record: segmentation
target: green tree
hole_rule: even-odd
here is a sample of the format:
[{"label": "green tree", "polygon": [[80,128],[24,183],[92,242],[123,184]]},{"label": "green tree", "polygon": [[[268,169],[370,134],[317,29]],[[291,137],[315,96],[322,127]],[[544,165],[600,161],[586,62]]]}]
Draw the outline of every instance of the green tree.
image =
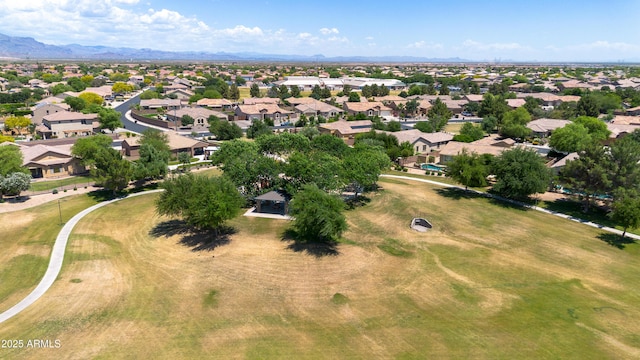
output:
[{"label": "green tree", "polygon": [[312,151],[308,153],[294,152],[288,157],[287,162],[284,167],[284,172],[288,179],[286,186],[289,193],[295,193],[306,184],[314,184],[326,191],[332,191],[337,190],[343,186],[343,182],[340,176],[342,172],[342,163],[340,159],[324,151]]},{"label": "green tree", "polygon": [[610,171],[613,191],[620,188],[627,189],[631,189],[640,185],[640,141],[635,140],[633,133],[617,140],[609,146],[608,161],[611,167]]},{"label": "green tree", "polygon": [[348,102],[359,102],[361,101],[360,96],[357,92],[351,92],[349,93]]},{"label": "green tree", "polygon": [[359,193],[372,188],[376,185],[382,170],[389,168],[391,163],[383,148],[369,146],[364,143],[360,143],[354,148],[350,148],[343,160],[343,167],[345,182],[353,185],[355,192],[354,198],[358,198]]},{"label": "green tree", "polygon": [[[182,164],[185,165],[189,165],[191,161],[191,155],[190,153],[185,151],[182,151],[177,154],[178,161]],[[186,167],[187,169],[189,168],[187,167]]]},{"label": "green tree", "polygon": [[[214,164],[219,165],[223,172],[225,177],[229,178],[237,188],[242,189],[243,194],[248,198],[258,194],[259,191],[276,187],[279,183],[282,163],[270,157],[264,156],[259,150],[257,142],[251,142],[236,140],[231,140],[222,144],[219,150],[215,152],[211,159]],[[270,138],[276,138],[279,136],[274,135],[266,136],[263,135],[257,139]]]},{"label": "green tree", "polygon": [[630,228],[636,228],[640,227],[640,197],[635,189],[628,189],[620,188],[615,197],[615,200],[612,205],[612,210],[609,215],[614,222],[623,227],[622,239],[624,239],[627,231]]},{"label": "green tree", "polygon": [[580,124],[586,128],[590,136],[594,141],[598,141],[600,142],[606,140],[609,136],[611,132],[607,127],[606,123],[598,118],[585,116],[579,116],[572,121],[575,123]]},{"label": "green tree", "polygon": [[0,147],[0,176],[6,176],[12,173],[18,172],[29,173],[29,170],[22,166],[23,159],[22,154],[18,146],[10,145],[4,145]]},{"label": "green tree", "polygon": [[492,165],[494,174],[497,179],[497,183],[493,186],[493,190],[500,195],[510,198],[521,199],[526,198],[532,194],[545,192],[549,185],[551,180],[551,175],[550,171],[546,166],[543,159],[534,150],[530,150],[519,147],[505,151],[499,156],[495,160]]},{"label": "green tree", "polygon": [[270,134],[273,132],[272,131],[269,126],[265,124],[262,120],[256,119],[251,122],[252,123],[247,130],[247,138],[254,139],[261,135],[266,134]]},{"label": "green tree", "polygon": [[480,108],[478,111],[478,116],[485,118],[486,117],[495,117],[498,121],[497,127],[500,127],[503,115],[510,110],[506,101],[500,97],[496,97],[490,93],[486,93],[483,97],[483,99],[480,104]]},{"label": "green tree", "polygon": [[577,104],[577,114],[581,116],[597,117],[600,113],[599,111],[597,102],[594,96],[590,94],[586,94],[580,98]]},{"label": "green tree", "polygon": [[117,111],[113,109],[109,108],[102,108],[98,113],[98,119],[100,123],[100,129],[107,129],[113,132],[117,128],[124,126],[120,120],[122,115]]},{"label": "green tree", "polygon": [[116,150],[112,148],[99,148],[95,156],[94,162],[94,166],[91,170],[91,174],[96,178],[96,183],[100,184],[107,190],[111,190],[115,196],[116,191],[120,191],[127,187],[133,176],[133,169],[131,163],[127,160],[122,158],[122,155]]},{"label": "green tree", "polygon": [[255,98],[259,98],[260,96],[260,91],[259,87],[257,83],[253,83],[250,88],[250,96]]},{"label": "green tree", "polygon": [[299,87],[294,85],[290,88],[291,97],[297,98],[301,97],[301,91]]},{"label": "green tree", "polygon": [[569,153],[576,152],[584,150],[587,146],[593,142],[593,140],[590,135],[588,129],[581,124],[573,122],[561,128],[554,130],[549,140],[549,146],[555,150],[560,152]]},{"label": "green tree", "polygon": [[343,140],[335,136],[328,134],[322,134],[313,138],[310,143],[310,148],[316,151],[324,152],[334,156],[340,158],[344,157],[349,147],[345,144]]},{"label": "green tree", "polygon": [[465,190],[467,190],[468,186],[477,187],[482,187],[487,185],[486,179],[489,174],[489,169],[483,157],[474,152],[470,154],[464,147],[462,152],[456,156],[453,157],[452,161],[447,164],[446,174],[458,182],[465,186]]},{"label": "green tree", "polygon": [[467,122],[465,122],[461,128],[460,131],[460,135],[464,135],[470,137],[472,142],[483,138],[484,136],[484,131],[478,126],[473,125],[473,123]]},{"label": "green tree", "polygon": [[69,105],[72,110],[75,111],[82,111],[86,106],[86,102],[82,99],[78,97],[69,96],[65,98],[63,102]]},{"label": "green tree", "polygon": [[226,120],[221,120],[215,116],[211,116],[208,120],[210,126],[209,127],[210,132],[215,135],[218,140],[229,140],[238,138],[242,137],[242,129],[236,124],[230,122]]},{"label": "green tree", "polygon": [[441,101],[440,98],[436,98],[436,99],[432,105],[432,106],[428,111],[427,115],[429,118],[436,117],[443,118],[447,120],[448,121],[453,115],[452,111],[451,111],[447,108],[446,104]]},{"label": "green tree", "polygon": [[[240,97],[240,92],[238,87],[235,83],[231,85],[229,89],[229,94],[228,98],[234,100],[238,100]],[[242,79],[241,76],[240,79]]]},{"label": "green tree", "polygon": [[186,114],[181,117],[181,125],[184,126],[188,126],[193,125],[195,121],[194,118],[187,114]]},{"label": "green tree", "polygon": [[164,190],[156,202],[156,211],[161,215],[180,217],[189,225],[199,229],[211,229],[217,233],[226,220],[233,218],[238,215],[244,200],[232,182],[224,177],[215,177],[195,176],[190,173],[173,179],[166,180],[162,185]]},{"label": "green tree", "polygon": [[571,187],[577,193],[584,194],[583,211],[588,212],[594,196],[597,194],[603,194],[611,187],[611,165],[609,156],[602,146],[592,142],[584,150],[580,151],[577,159],[567,162],[565,166],[560,173],[560,179]]},{"label": "green tree", "polygon": [[525,126],[531,120],[531,116],[528,112],[523,106],[514,110],[507,112],[503,115],[502,125],[499,130],[500,135],[505,137],[516,138],[524,138],[531,134],[531,130]]},{"label": "green tree", "polygon": [[400,122],[396,121],[389,121],[386,125],[386,131],[393,132],[397,132],[402,130],[402,128]]},{"label": "green tree", "polygon": [[156,91],[150,90],[145,90],[145,91],[141,93],[139,97],[141,100],[156,99],[160,98],[160,94]]},{"label": "green tree", "polygon": [[106,149],[110,147],[113,141],[109,135],[101,134],[90,136],[77,139],[71,150],[72,155],[80,159],[82,164],[86,166],[90,166],[94,164],[98,152],[102,149]]},{"label": "green tree", "polygon": [[302,190],[295,195],[290,203],[289,212],[294,219],[292,223],[292,227],[295,231],[296,235],[296,241],[305,242],[309,241],[332,242],[336,241],[347,228],[346,218],[343,213],[344,209],[344,203],[336,196],[330,195],[320,189],[314,184],[309,184],[304,186]]},{"label": "green tree", "polygon": [[484,118],[483,117],[481,124],[481,128],[487,133],[492,133],[496,128],[498,124],[498,120],[496,117],[492,116],[488,116]]}]

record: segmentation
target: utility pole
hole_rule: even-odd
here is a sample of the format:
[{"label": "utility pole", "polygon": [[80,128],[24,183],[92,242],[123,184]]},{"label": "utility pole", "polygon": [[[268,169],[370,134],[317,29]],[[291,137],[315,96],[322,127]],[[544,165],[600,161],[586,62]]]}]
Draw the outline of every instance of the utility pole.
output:
[{"label": "utility pole", "polygon": [[62,225],[63,225],[62,219],[61,208],[60,199],[58,199],[59,216],[59,224]]}]

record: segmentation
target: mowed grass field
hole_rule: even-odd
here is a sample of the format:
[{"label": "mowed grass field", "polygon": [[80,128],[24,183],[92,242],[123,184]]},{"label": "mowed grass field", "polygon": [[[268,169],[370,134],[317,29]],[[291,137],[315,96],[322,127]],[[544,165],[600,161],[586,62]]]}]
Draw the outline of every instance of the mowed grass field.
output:
[{"label": "mowed grass field", "polygon": [[[392,179],[381,179],[382,190],[371,195],[368,205],[346,212],[350,227],[333,255],[316,255],[315,248],[294,250],[283,237],[286,221],[238,217],[230,222],[237,232],[216,244],[201,243],[203,239],[176,231],[175,222],[154,213],[155,194],[124,200],[91,213],[74,230],[60,278],[40,301],[0,326],[0,339],[60,339],[60,349],[0,349],[0,358],[153,358],[176,359],[209,358],[286,358],[411,359],[438,358],[505,359],[630,359],[640,357],[640,292],[638,244],[625,244],[622,249],[605,243],[609,237],[596,229],[533,211],[528,211],[424,184]],[[416,233],[407,226],[414,215],[428,218],[435,226],[429,233]],[[2,268],[26,251],[2,240]],[[10,305],[4,300],[2,310]]]}]

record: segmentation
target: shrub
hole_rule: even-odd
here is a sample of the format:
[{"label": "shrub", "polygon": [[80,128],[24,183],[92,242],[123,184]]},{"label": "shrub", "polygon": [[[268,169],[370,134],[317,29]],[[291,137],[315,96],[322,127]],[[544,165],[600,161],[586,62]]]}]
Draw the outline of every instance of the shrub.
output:
[{"label": "shrub", "polygon": [[57,189],[53,189],[52,193],[54,194],[58,194],[58,190]]}]

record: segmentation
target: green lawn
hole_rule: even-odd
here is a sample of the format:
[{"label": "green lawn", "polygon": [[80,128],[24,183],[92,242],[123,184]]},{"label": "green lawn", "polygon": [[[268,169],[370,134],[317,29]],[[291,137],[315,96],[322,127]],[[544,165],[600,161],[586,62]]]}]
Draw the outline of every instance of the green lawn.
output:
[{"label": "green lawn", "polygon": [[45,180],[36,182],[32,182],[30,188],[31,191],[42,191],[49,190],[58,189],[62,187],[70,187],[75,184],[78,187],[83,187],[89,184],[95,182],[93,178],[89,176],[74,176],[56,180]]},{"label": "green lawn", "polygon": [[[213,239],[207,234],[185,232],[180,224],[155,214],[153,195],[124,200],[90,214],[74,229],[61,275],[47,295],[22,314],[2,325],[0,339],[60,339],[62,347],[54,350],[56,357],[141,358],[389,358],[580,359],[637,358],[640,353],[640,281],[636,273],[640,263],[637,243],[610,245],[611,236],[591,227],[454,190],[398,179],[382,179],[380,192],[367,194],[368,205],[346,212],[350,227],[333,255],[323,256],[319,246],[295,247],[282,240],[287,221],[238,217],[229,223],[236,231],[226,238]],[[16,214],[25,224],[8,226],[9,213],[0,218],[4,231],[32,233],[19,238],[2,241],[3,279],[17,277],[29,267],[40,268],[43,261],[25,255],[26,239],[39,239],[29,246],[48,244],[55,225],[55,203],[33,212]],[[3,358],[41,358],[42,349],[3,350]],[[426,217],[435,227],[427,233],[417,233],[407,227],[414,216]],[[89,198],[78,197],[62,209],[76,208]],[[42,248],[32,248],[28,255],[47,257]],[[14,292],[25,291],[13,285]]]}]

